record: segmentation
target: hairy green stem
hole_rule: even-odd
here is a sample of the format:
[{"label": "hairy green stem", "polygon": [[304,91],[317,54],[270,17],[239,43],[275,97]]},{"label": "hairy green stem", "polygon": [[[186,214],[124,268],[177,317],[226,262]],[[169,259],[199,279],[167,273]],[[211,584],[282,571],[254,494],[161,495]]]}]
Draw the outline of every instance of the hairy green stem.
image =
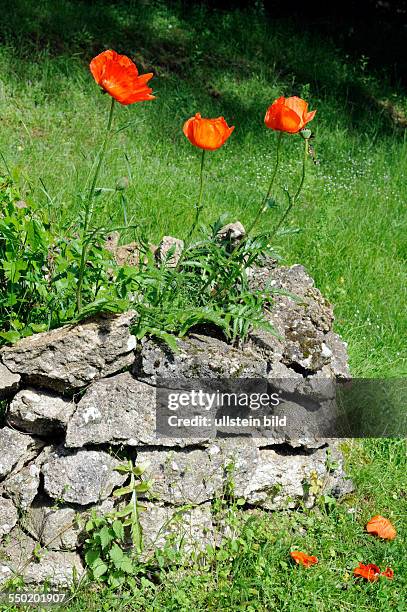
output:
[{"label": "hairy green stem", "polygon": [[192,236],[197,226],[201,212],[203,207],[202,202],[203,194],[204,180],[204,176],[203,172],[204,168],[205,153],[205,149],[202,149],[199,180],[200,186],[197,206],[196,207],[196,211],[194,221],[191,228],[190,235]]},{"label": "hairy green stem", "polygon": [[252,223],[249,227],[247,231],[247,235],[249,235],[257,224],[264,210],[271,193],[277,173],[279,165],[280,158],[279,154],[282,137],[282,132],[279,132],[277,141],[276,154],[276,159],[274,169],[266,195],[263,199],[256,215]]},{"label": "hairy green stem", "polygon": [[93,209],[93,200],[97,182],[102,164],[106,151],[107,145],[111,131],[114,107],[115,99],[112,97],[106,132],[102,146],[98,156],[98,160],[93,179],[85,205],[85,214],[82,233],[81,248],[81,254],[76,295],[76,309],[79,315],[82,309],[82,293],[83,281],[88,245],[86,242],[86,236],[91,220]]},{"label": "hairy green stem", "polygon": [[306,173],[306,163],[308,155],[309,141],[308,139],[305,139],[304,145],[304,149],[302,169],[302,173],[300,183],[296,192],[293,196],[289,196],[289,205],[281,218],[279,222],[273,231],[271,237],[275,236],[280,228],[283,224],[287,217],[297,200],[302,190],[304,184]]}]

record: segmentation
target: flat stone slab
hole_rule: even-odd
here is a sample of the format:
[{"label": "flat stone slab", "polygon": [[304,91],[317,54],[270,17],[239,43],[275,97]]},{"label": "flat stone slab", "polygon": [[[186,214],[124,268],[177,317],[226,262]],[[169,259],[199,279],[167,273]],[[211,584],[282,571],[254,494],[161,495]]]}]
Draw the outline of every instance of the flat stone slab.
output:
[{"label": "flat stone slab", "polygon": [[5,366],[0,362],[0,400],[6,399],[18,390],[19,384],[21,379],[20,375],[12,372]]},{"label": "flat stone slab", "polygon": [[211,503],[206,503],[195,507],[173,508],[146,502],[146,510],[140,513],[140,523],[142,528],[144,549],[142,555],[144,561],[151,557],[157,548],[163,548],[168,542],[176,550],[181,550],[187,554],[204,550],[208,544],[214,544],[215,537],[211,511]]},{"label": "flat stone slab", "polygon": [[261,378],[266,376],[267,370],[267,364],[255,353],[248,348],[244,350],[239,350],[216,338],[195,334],[186,339],[177,341],[179,352],[175,354],[161,342],[151,339],[145,340],[142,344],[141,356],[142,362],[142,370],[145,375],[170,379],[199,378],[205,379],[210,378]]},{"label": "flat stone slab", "polygon": [[143,477],[153,480],[152,495],[160,502],[164,502],[174,505],[182,505],[189,503],[196,505],[212,499],[221,492],[224,481],[223,466],[217,457],[215,461],[212,460],[212,455],[205,450],[177,451],[145,451],[141,449],[137,454],[138,463],[148,466]]},{"label": "flat stone slab", "polygon": [[9,533],[17,523],[18,519],[18,515],[17,510],[11,500],[0,496],[0,538]]},{"label": "flat stone slab", "polygon": [[41,449],[44,443],[27,434],[21,433],[8,427],[3,427],[0,431],[0,480],[6,476],[18,465],[22,465],[32,457],[35,453]]},{"label": "flat stone slab", "polygon": [[50,455],[42,466],[42,473],[44,477],[44,488],[47,494],[54,499],[84,506],[102,501],[110,495],[115,487],[120,486],[128,477],[113,470],[120,462],[104,451],[81,450],[72,454],[60,449]]},{"label": "flat stone slab", "polygon": [[11,497],[16,505],[21,511],[25,511],[29,508],[37,494],[40,483],[40,469],[34,462],[11,474],[2,484],[3,488],[7,495]]},{"label": "flat stone slab", "polygon": [[156,438],[156,390],[154,386],[135,379],[130,373],[125,372],[94,383],[88,389],[78,404],[75,411],[68,424],[65,445],[71,448],[78,448],[88,445],[102,444],[109,443],[113,445],[122,444],[133,447],[142,445],[157,446],[184,446],[198,442],[203,442],[191,439],[185,440],[173,438]]},{"label": "flat stone slab", "polygon": [[[196,505],[211,500],[220,495],[232,485],[236,497],[241,498],[249,505],[256,506],[269,510],[296,508],[301,501],[310,508],[314,503],[316,493],[331,491],[335,488],[346,488],[340,454],[337,453],[338,465],[335,472],[331,473],[328,467],[328,448],[321,448],[304,450],[275,445],[259,447],[254,439],[238,437],[219,440],[203,450],[195,450],[139,451],[138,462],[147,466],[144,477],[153,481],[150,497],[158,502],[178,506],[188,503]],[[318,482],[319,490],[315,488]]]},{"label": "flat stone slab", "polygon": [[[22,575],[25,585],[38,585],[46,583],[52,587],[68,587],[72,585],[74,579],[79,580],[83,575],[85,571],[80,557],[76,552],[53,551],[46,551],[41,551],[39,560],[32,561],[25,566]],[[0,562],[0,582],[13,577],[13,561]]]},{"label": "flat stone slab", "polygon": [[69,325],[47,332],[37,334],[21,340],[12,346],[1,349],[0,354],[2,361],[11,371],[24,375],[30,384],[61,391],[78,389],[99,378],[113,374],[131,365],[134,360],[133,350],[136,346],[136,339],[129,330],[136,313],[130,312],[118,315],[101,315],[78,325]]},{"label": "flat stone slab", "polygon": [[29,433],[45,436],[54,433],[63,432],[66,428],[69,419],[72,415],[76,407],[72,400],[65,399],[55,394],[30,388],[19,391],[10,404],[8,415],[8,423],[14,427],[21,429]]}]

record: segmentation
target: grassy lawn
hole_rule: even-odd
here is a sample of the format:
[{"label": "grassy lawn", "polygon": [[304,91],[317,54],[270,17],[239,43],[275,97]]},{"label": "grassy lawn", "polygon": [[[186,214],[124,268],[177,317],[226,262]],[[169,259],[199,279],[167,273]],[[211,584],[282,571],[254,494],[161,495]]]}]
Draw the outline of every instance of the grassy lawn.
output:
[{"label": "grassy lawn", "polygon": [[[213,16],[200,6],[183,13],[177,4],[146,2],[89,3],[70,0],[16,1],[2,8],[0,59],[0,144],[2,173],[11,172],[28,203],[47,211],[54,224],[74,232],[80,194],[102,138],[109,106],[108,96],[100,95],[87,64],[99,52],[109,47],[134,58],[141,72],[153,71],[154,101],[116,108],[115,127],[129,126],[116,135],[97,186],[113,190],[118,179],[128,176],[127,211],[128,223],[138,223],[154,243],[165,233],[183,238],[193,218],[198,188],[199,154],[182,135],[182,123],[197,111],[208,117],[222,115],[236,128],[225,147],[208,155],[204,219],[208,223],[225,213],[227,220],[249,224],[267,187],[275,155],[276,136],[262,123],[267,106],[280,95],[300,95],[318,112],[312,124],[319,164],[310,163],[304,192],[286,227],[294,231],[277,239],[276,248],[285,263],[304,263],[323,293],[335,304],[336,329],[348,343],[351,368],[354,376],[390,377],[406,375],[406,214],[407,140],[400,124],[407,111],[407,96],[364,58],[350,58],[326,38],[311,36],[308,30],[284,19],[268,22],[261,13],[236,11]],[[357,486],[355,494],[342,503],[322,504],[314,511],[252,515],[247,521],[236,544],[182,569],[181,578],[164,569],[158,582],[143,578],[138,591],[123,595],[122,604],[114,593],[81,589],[69,610],[281,610],[288,611],[340,609],[344,611],[405,610],[405,529],[407,484],[405,441],[356,441],[347,447],[349,468]],[[302,140],[297,136],[283,136],[283,163],[274,197],[281,207],[286,204],[281,186],[298,184],[301,165]],[[356,584],[351,575],[358,560],[394,568],[395,581],[382,580],[377,584]],[[364,534],[363,525],[371,515],[381,513],[393,520],[400,534],[394,542],[384,543]],[[116,191],[106,191],[99,197],[99,220],[111,226],[123,225],[123,210]],[[320,558],[320,563],[308,571],[292,567],[287,551],[296,546]],[[270,229],[282,211],[273,209],[263,220]],[[130,230],[122,234],[123,243],[135,239]]]}]

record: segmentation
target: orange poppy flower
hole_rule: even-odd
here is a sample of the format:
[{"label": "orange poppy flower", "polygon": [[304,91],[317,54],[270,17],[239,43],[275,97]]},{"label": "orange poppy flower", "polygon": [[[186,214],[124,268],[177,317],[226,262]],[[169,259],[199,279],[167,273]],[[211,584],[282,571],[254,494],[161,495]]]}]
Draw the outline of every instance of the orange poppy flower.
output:
[{"label": "orange poppy flower", "polygon": [[267,127],[279,131],[290,133],[296,133],[303,129],[315,116],[316,110],[308,113],[308,103],[299,97],[294,96],[289,98],[281,97],[274,101],[267,111],[264,120]]},{"label": "orange poppy flower", "polygon": [[209,150],[215,150],[221,147],[226,141],[234,130],[234,126],[229,127],[223,117],[211,119],[202,118],[200,113],[196,113],[194,117],[192,117],[186,121],[183,127],[184,134],[193,145],[202,149]]},{"label": "orange poppy flower", "polygon": [[151,88],[147,86],[148,81],[153,77],[153,73],[139,75],[137,68],[133,61],[125,55],[121,55],[112,50],[107,50],[95,57],[90,63],[90,70],[95,80],[105,92],[109,93],[113,98],[123,105],[127,105],[141,101],[154,99]]},{"label": "orange poppy flower", "polygon": [[355,568],[353,573],[355,577],[360,577],[365,579],[371,582],[376,582],[380,574],[380,569],[377,565],[373,564],[368,564],[366,565],[359,562],[358,568]]},{"label": "orange poppy flower", "polygon": [[386,577],[387,578],[391,580],[394,578],[394,571],[389,567],[387,567],[385,571],[381,572],[381,575]]},{"label": "orange poppy flower", "polygon": [[397,534],[396,530],[390,521],[381,515],[377,515],[370,519],[366,526],[366,530],[370,533],[374,534],[383,539],[394,540]]},{"label": "orange poppy flower", "polygon": [[306,553],[299,551],[292,551],[290,554],[292,558],[296,563],[308,568],[309,567],[319,562],[316,556],[311,556],[306,554]]}]

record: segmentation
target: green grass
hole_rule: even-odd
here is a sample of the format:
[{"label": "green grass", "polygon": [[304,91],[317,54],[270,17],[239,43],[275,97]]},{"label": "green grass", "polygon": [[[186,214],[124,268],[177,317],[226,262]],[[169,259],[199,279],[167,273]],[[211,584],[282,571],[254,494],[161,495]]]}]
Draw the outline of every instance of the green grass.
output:
[{"label": "green grass", "polygon": [[[116,109],[115,126],[132,125],[115,138],[98,184],[111,189],[122,175],[131,178],[127,193],[129,223],[139,222],[154,243],[165,233],[186,237],[198,189],[199,151],[192,148],[181,132],[183,121],[199,110],[205,117],[222,115],[237,128],[224,148],[208,156],[205,221],[214,220],[221,212],[248,225],[266,189],[274,159],[276,137],[262,122],[266,108],[278,95],[303,95],[318,112],[312,124],[319,165],[310,164],[304,193],[287,226],[302,230],[280,238],[275,246],[287,263],[304,263],[324,294],[335,304],[336,329],[348,343],[353,375],[386,377],[406,375],[405,334],[406,182],[407,145],[405,135],[379,103],[388,99],[400,113],[407,113],[407,97],[362,59],[352,61],[329,41],[287,20],[267,22],[261,13],[229,12],[212,16],[199,7],[183,13],[178,5],[152,2],[101,3],[17,0],[2,8],[0,60],[0,149],[25,198],[40,208],[48,209],[54,223],[74,231],[80,193],[103,135],[109,104],[107,96],[100,95],[86,65],[95,54],[110,47],[134,57],[141,71],[154,70],[155,101]],[[176,574],[164,569],[157,586],[144,577],[139,590],[121,596],[89,586],[80,590],[68,610],[170,610],[324,611],[334,608],[345,611],[406,610],[405,558],[406,448],[403,440],[353,442],[348,451],[350,471],[357,486],[355,494],[346,501],[312,511],[254,514],[244,527],[237,545],[188,568]],[[279,184],[295,185],[299,179],[302,140],[288,135],[283,141],[283,165]],[[357,584],[350,575],[358,560],[393,566],[396,579],[375,584]],[[400,535],[393,543],[380,542],[362,532],[367,518],[381,512],[395,522]],[[108,193],[100,198],[100,221],[118,225],[124,220],[116,196]],[[307,571],[291,566],[288,555],[291,545],[317,555],[321,563]],[[264,224],[271,227],[279,212],[271,211]],[[278,202],[284,203],[281,189],[274,194]],[[122,241],[134,239],[129,231]]]}]

